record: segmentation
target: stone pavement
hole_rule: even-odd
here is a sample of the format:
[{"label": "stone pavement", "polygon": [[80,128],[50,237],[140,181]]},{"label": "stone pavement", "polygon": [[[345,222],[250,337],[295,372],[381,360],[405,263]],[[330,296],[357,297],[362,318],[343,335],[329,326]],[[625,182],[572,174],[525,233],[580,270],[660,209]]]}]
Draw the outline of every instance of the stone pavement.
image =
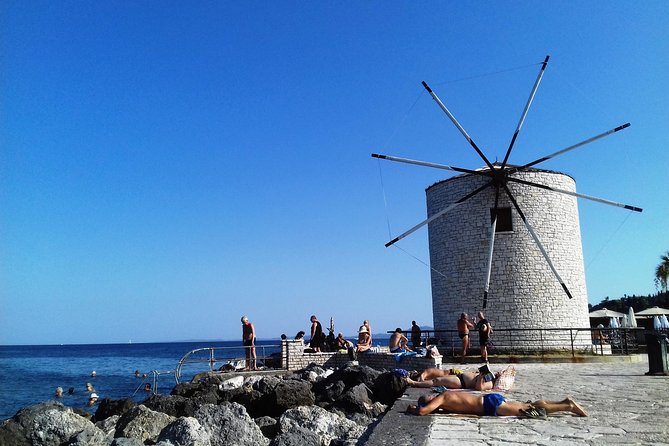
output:
[{"label": "stone pavement", "polygon": [[[420,417],[403,413],[407,406],[428,390],[409,388],[384,417],[368,437],[365,446],[395,445],[494,445],[501,444],[576,445],[669,444],[669,376],[644,376],[649,369],[646,355],[641,355],[639,362],[602,363],[589,363],[513,364],[517,371],[515,387],[506,396],[511,399],[523,401],[540,399],[559,400],[571,395],[589,413],[589,417],[575,417],[570,414],[553,414],[546,420],[487,417],[470,417],[440,414]],[[504,368],[508,364],[490,364],[493,370]],[[444,364],[444,368],[458,365]]]}]

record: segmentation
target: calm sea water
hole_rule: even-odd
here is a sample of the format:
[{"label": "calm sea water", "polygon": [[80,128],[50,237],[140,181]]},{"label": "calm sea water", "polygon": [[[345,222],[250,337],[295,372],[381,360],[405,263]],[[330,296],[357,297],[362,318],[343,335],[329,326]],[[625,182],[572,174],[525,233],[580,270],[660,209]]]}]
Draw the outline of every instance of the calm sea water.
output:
[{"label": "calm sea water", "polygon": [[[139,402],[149,396],[143,389],[145,381],[153,384],[153,377],[157,376],[157,393],[169,394],[175,383],[174,372],[179,360],[191,350],[207,347],[227,347],[216,352],[217,360],[228,358],[244,358],[244,353],[239,342],[184,342],[176,343],[111,344],[28,346],[0,346],[0,421],[10,418],[21,408],[44,401],[55,399],[55,389],[60,386],[66,394],[58,400],[66,405],[94,412],[97,407],[87,408],[86,383],[92,383],[100,399],[107,397],[114,399],[131,397]],[[182,370],[182,381],[190,380],[195,374],[208,369],[208,363],[187,364]],[[259,357],[264,347],[266,356],[279,350],[279,340],[257,341]],[[135,369],[149,376],[145,378],[134,376]],[[72,386],[75,390],[74,395],[67,395],[67,391]],[[201,354],[200,358],[207,359],[209,354]],[[91,377],[91,371],[96,371],[96,377]],[[223,365],[217,362],[216,368]]]}]

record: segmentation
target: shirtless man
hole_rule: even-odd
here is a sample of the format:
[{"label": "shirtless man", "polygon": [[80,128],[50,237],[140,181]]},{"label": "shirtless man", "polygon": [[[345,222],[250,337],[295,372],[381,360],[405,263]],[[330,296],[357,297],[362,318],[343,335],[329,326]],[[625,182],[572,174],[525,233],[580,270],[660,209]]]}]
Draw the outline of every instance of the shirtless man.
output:
[{"label": "shirtless man", "polygon": [[411,350],[408,346],[408,339],[403,333],[401,328],[397,328],[390,338],[389,343],[389,347],[390,353],[403,353]]},{"label": "shirtless man", "polygon": [[458,335],[462,341],[463,345],[461,363],[465,363],[465,358],[467,354],[467,350],[469,346],[469,330],[475,328],[475,325],[468,319],[468,315],[465,313],[461,313],[460,319],[457,321],[457,325]]},{"label": "shirtless man", "polygon": [[587,413],[580,405],[570,398],[566,398],[561,401],[550,401],[540,400],[530,403],[524,403],[516,401],[508,400],[500,394],[490,393],[482,396],[466,392],[444,392],[437,395],[424,395],[419,398],[418,405],[408,405],[407,414],[426,415],[438,410],[448,413],[487,416],[525,416],[535,418],[543,418],[548,414],[556,412],[570,412],[576,416],[587,417]]},{"label": "shirtless man", "polygon": [[452,369],[446,370],[442,369],[430,368],[422,372],[415,380],[409,377],[406,378],[407,384],[412,387],[423,388],[429,388],[442,386],[448,389],[466,389],[482,391],[487,391],[492,390],[494,381],[485,381],[479,372],[466,372],[459,369]]},{"label": "shirtless man", "polygon": [[243,316],[241,319],[242,325],[242,335],[243,345],[245,349],[246,357],[246,366],[245,370],[256,370],[256,362],[255,339],[255,329],[253,324],[249,320],[247,316]]}]

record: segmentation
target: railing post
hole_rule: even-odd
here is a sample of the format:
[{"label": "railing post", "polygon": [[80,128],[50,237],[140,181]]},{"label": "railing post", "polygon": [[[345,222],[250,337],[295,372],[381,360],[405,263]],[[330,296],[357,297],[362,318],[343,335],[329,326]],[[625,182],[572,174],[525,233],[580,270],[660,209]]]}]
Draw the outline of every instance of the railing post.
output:
[{"label": "railing post", "polygon": [[574,337],[573,329],[571,327],[569,330],[570,335],[571,347],[572,354],[572,358],[575,358]]}]

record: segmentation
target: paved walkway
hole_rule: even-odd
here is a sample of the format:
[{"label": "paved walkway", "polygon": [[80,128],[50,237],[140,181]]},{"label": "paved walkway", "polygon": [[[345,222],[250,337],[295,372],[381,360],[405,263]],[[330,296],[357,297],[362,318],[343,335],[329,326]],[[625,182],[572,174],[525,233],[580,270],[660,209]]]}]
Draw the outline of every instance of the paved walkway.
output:
[{"label": "paved walkway", "polygon": [[[648,369],[647,358],[644,354],[639,362],[630,363],[546,364],[514,364],[517,371],[516,384],[507,397],[521,401],[541,399],[558,400],[570,395],[583,406],[590,416],[585,418],[562,414],[553,414],[546,420],[486,417],[467,417],[441,414],[421,417],[403,414],[407,405],[416,401],[418,397],[429,389],[408,389],[376,427],[365,444],[367,446],[394,445],[492,445],[503,444],[574,445],[669,444],[669,376],[644,376]],[[493,371],[502,368],[507,364],[490,364]],[[444,363],[444,368],[452,366]]]}]

